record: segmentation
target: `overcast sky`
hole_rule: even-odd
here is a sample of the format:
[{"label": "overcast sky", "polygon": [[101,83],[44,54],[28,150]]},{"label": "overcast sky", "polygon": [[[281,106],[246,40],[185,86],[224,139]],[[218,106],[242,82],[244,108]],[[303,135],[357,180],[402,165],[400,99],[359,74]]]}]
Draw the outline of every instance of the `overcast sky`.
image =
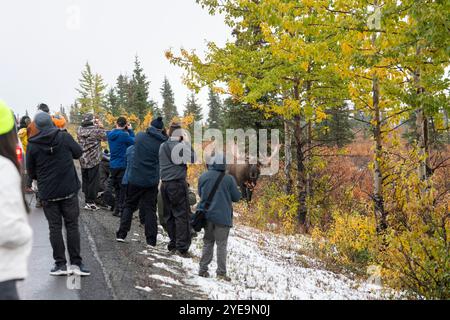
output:
[{"label": "overcast sky", "polygon": [[[151,83],[150,90],[150,97],[161,103],[160,90],[164,76],[167,76],[174,90],[177,107],[181,113],[189,91],[181,82],[182,69],[169,64],[163,54],[166,49],[172,48],[177,50],[181,47],[188,49],[195,49],[200,53],[205,50],[207,40],[224,44],[231,34],[220,16],[212,17],[193,0],[13,0],[15,1],[0,1],[0,99],[4,99],[17,114],[24,115],[26,108],[30,113],[34,113],[37,103],[46,102],[54,112],[58,110],[60,105],[68,106],[76,99],[78,80],[85,63],[89,61],[94,72],[101,74],[108,85],[114,85],[117,77],[120,73],[132,74],[134,57],[137,54]],[[207,93],[204,89],[199,98],[205,114]]]}]

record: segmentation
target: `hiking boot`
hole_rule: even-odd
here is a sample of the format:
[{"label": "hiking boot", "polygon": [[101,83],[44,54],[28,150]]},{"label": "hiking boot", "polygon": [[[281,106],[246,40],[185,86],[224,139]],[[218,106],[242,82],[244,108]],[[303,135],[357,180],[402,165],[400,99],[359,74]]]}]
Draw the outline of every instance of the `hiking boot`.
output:
[{"label": "hiking boot", "polygon": [[230,280],[232,279],[225,274],[217,274],[217,278],[218,280],[222,280],[228,282],[232,281]]},{"label": "hiking boot", "polygon": [[97,206],[103,209],[110,210],[110,206],[103,201],[104,200],[98,199],[97,199],[95,203]]},{"label": "hiking boot", "polygon": [[72,272],[68,270],[66,265],[54,265],[50,272],[50,275],[55,276],[66,276],[72,274]]},{"label": "hiking boot", "polygon": [[81,265],[72,265],[72,272],[74,275],[83,276],[90,276],[91,274],[90,270],[86,268],[83,264],[79,264]]},{"label": "hiking boot", "polygon": [[209,278],[210,276],[210,274],[206,271],[204,272],[199,272],[199,276],[205,278]]}]

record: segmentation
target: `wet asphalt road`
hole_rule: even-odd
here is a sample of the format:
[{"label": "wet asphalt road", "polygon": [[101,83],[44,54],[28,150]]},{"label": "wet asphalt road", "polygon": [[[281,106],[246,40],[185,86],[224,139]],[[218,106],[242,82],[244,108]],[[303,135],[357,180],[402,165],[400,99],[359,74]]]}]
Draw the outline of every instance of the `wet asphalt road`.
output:
[{"label": "wet asphalt road", "polygon": [[[184,284],[187,276],[180,263],[173,259],[167,250],[167,240],[160,233],[157,247],[145,254],[141,254],[146,247],[143,229],[139,227],[137,213],[126,245],[115,242],[115,231],[118,226],[119,219],[112,216],[111,212],[103,210],[93,213],[80,209],[80,224],[81,252],[84,264],[89,267],[92,276],[81,278],[81,290],[70,290],[68,284],[68,277],[53,277],[48,274],[53,264],[52,251],[49,239],[48,225],[43,210],[35,208],[34,198],[31,204],[32,211],[29,220],[34,232],[32,253],[29,259],[29,277],[18,285],[21,299],[28,300],[135,300],[206,299],[207,297],[194,286]],[[171,285],[149,277],[149,275],[156,275],[173,278],[180,285]],[[153,288],[150,293],[137,290],[136,286]],[[162,265],[166,266],[171,270],[166,270]],[[26,196],[29,201],[31,196]]]},{"label": "wet asphalt road", "polygon": [[[68,289],[74,285],[68,285],[68,280],[74,280],[67,277],[53,277],[48,274],[53,264],[52,251],[49,239],[48,225],[42,209],[36,209],[34,198],[31,204],[32,211],[29,217],[30,223],[34,232],[32,252],[28,262],[29,275],[27,279],[18,285],[20,298],[26,300],[100,300],[113,298],[103,275],[102,269],[90,244],[87,237],[85,228],[80,223],[81,243],[81,253],[85,264],[91,271],[92,275],[81,279],[81,289]],[[26,196],[29,201],[31,196]]]}]

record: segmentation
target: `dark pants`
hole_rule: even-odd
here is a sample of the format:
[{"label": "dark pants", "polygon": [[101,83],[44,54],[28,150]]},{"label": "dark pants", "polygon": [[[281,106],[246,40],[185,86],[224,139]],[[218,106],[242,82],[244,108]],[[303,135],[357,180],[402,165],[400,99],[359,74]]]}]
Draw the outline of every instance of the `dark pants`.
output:
[{"label": "dark pants", "polygon": [[126,191],[125,187],[122,184],[123,177],[125,173],[125,169],[119,169],[121,168],[117,169],[111,169],[111,177],[112,183],[115,193],[115,214],[117,215],[121,215],[123,211],[124,202]]},{"label": "dark pants", "polygon": [[182,180],[163,182],[161,188],[162,197],[164,204],[163,208],[164,212],[164,218],[170,241],[168,248],[171,251],[175,249],[183,253],[188,251],[191,243],[190,216],[190,209],[188,199],[188,187],[186,181]]},{"label": "dark pants", "polygon": [[79,216],[79,204],[77,194],[71,198],[59,201],[42,201],[44,212],[49,224],[50,236],[50,240],[53,250],[53,256],[56,265],[61,266],[67,264],[65,252],[65,246],[62,233],[63,221],[65,225],[67,233],[67,243],[70,260],[71,265],[80,265],[82,261],[80,254],[80,241],[79,224],[78,220]]},{"label": "dark pants", "polygon": [[105,183],[105,189],[100,199],[100,203],[101,202],[105,205],[110,206],[112,211],[115,207],[115,202],[114,189],[112,179],[113,178],[109,177],[108,178]]},{"label": "dark pants", "polygon": [[107,187],[108,181],[110,177],[110,173],[109,162],[105,161],[102,161],[99,166],[99,185],[98,192],[103,192],[107,190]]},{"label": "dark pants", "polygon": [[27,174],[25,174],[24,177],[25,185],[27,188],[31,188],[32,186],[33,179],[31,179],[31,177]]},{"label": "dark pants", "polygon": [[15,280],[9,280],[11,281],[0,282],[0,300],[4,301],[5,300],[19,300],[19,298],[16,283],[18,282]]},{"label": "dark pants", "polygon": [[[145,225],[145,209],[146,208],[142,209],[144,199],[141,196],[138,207],[139,211],[139,218],[140,224]],[[123,185],[123,188],[125,189],[124,198],[124,202],[123,200],[124,205],[124,209],[127,202],[128,185]],[[136,210],[137,210],[135,207],[135,210],[133,211],[133,215]],[[156,201],[159,202],[159,200]]]},{"label": "dark pants", "polygon": [[158,186],[146,188],[140,187],[135,185],[129,184],[127,190],[126,202],[124,208],[121,219],[120,227],[117,233],[117,237],[120,238],[125,239],[131,227],[133,214],[139,207],[140,211],[145,220],[145,232],[147,244],[152,246],[156,246],[157,236],[157,218],[156,214]]},{"label": "dark pants", "polygon": [[81,169],[82,177],[82,190],[85,195],[86,203],[91,203],[89,204],[95,203],[96,198],[97,200],[97,196],[99,185],[99,165],[96,166],[88,169]]}]

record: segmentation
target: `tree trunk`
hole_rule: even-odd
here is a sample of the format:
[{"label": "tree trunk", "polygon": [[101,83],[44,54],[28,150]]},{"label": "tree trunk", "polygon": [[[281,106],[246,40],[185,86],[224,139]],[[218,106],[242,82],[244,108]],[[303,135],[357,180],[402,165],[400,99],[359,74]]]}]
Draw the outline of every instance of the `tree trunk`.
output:
[{"label": "tree trunk", "polygon": [[[311,166],[312,140],[312,124],[311,120],[310,120],[307,125],[306,140],[307,151],[306,158],[307,163],[306,184],[306,200],[311,199],[312,193],[312,187]],[[306,228],[309,229],[310,225],[310,220],[309,207],[306,203]]]},{"label": "tree trunk", "polygon": [[288,121],[286,120],[284,121],[285,137],[285,143],[284,147],[285,159],[284,171],[286,179],[286,183],[284,187],[284,190],[287,195],[292,194],[292,189],[293,183],[291,171],[292,165],[292,129]]},{"label": "tree trunk", "polygon": [[[294,128],[294,135],[296,146],[297,168],[297,197],[299,205],[297,211],[297,218],[300,225],[304,227],[306,226],[307,207],[306,202],[307,197],[306,190],[307,181],[306,176],[305,155],[303,149],[305,142],[304,143],[303,129],[300,116],[296,116],[294,119],[295,123]],[[298,102],[300,98],[299,85],[298,82],[294,89],[293,97]]]},{"label": "tree trunk", "polygon": [[419,157],[420,161],[418,170],[419,176],[422,181],[426,181],[429,177],[428,168],[429,170],[429,152],[428,147],[429,143],[428,134],[428,120],[424,113],[423,108],[416,109],[416,125],[419,153]]},{"label": "tree trunk", "polygon": [[387,223],[386,214],[384,206],[383,189],[383,171],[382,167],[381,160],[383,156],[383,149],[381,131],[381,113],[379,105],[379,95],[380,91],[379,86],[379,78],[375,75],[373,79],[373,96],[374,122],[374,136],[375,144],[374,177],[374,194],[373,196],[375,215],[377,219],[378,227],[379,232],[387,228]]},{"label": "tree trunk", "polygon": [[[421,71],[418,67],[414,73],[414,82],[416,89],[418,101],[419,101],[416,107],[416,127],[417,143],[419,150],[419,158],[420,160],[418,169],[418,173],[421,180],[424,181],[428,180],[429,174],[428,175],[429,163],[429,148],[428,125],[428,120],[424,112],[423,106],[420,102],[420,95],[424,94],[424,89],[421,85]],[[417,45],[416,56],[420,56],[421,52],[419,45]]]},{"label": "tree trunk", "polygon": [[302,125],[299,117],[295,117],[295,128],[294,133],[296,145],[297,167],[297,196],[299,205],[297,211],[298,221],[300,225],[305,226],[307,213],[306,196],[307,196],[306,189],[307,182],[305,160],[305,156],[303,150],[304,143]]},{"label": "tree trunk", "polygon": [[450,145],[450,136],[449,119],[449,115],[447,110],[444,106],[443,114],[444,112],[444,121],[446,133],[446,137],[447,143],[449,143]]},{"label": "tree trunk", "polygon": [[[372,83],[373,86],[372,90],[373,106],[374,117],[373,132],[375,142],[374,161],[374,172],[373,197],[375,217],[376,217],[378,226],[377,225],[378,232],[381,232],[387,228],[387,218],[384,205],[383,186],[383,174],[382,161],[383,155],[382,132],[382,123],[380,105],[380,88],[378,75],[374,73]],[[377,33],[373,31],[372,40],[372,45],[375,49],[376,44]],[[374,6],[378,6],[378,1],[374,0]]]}]

